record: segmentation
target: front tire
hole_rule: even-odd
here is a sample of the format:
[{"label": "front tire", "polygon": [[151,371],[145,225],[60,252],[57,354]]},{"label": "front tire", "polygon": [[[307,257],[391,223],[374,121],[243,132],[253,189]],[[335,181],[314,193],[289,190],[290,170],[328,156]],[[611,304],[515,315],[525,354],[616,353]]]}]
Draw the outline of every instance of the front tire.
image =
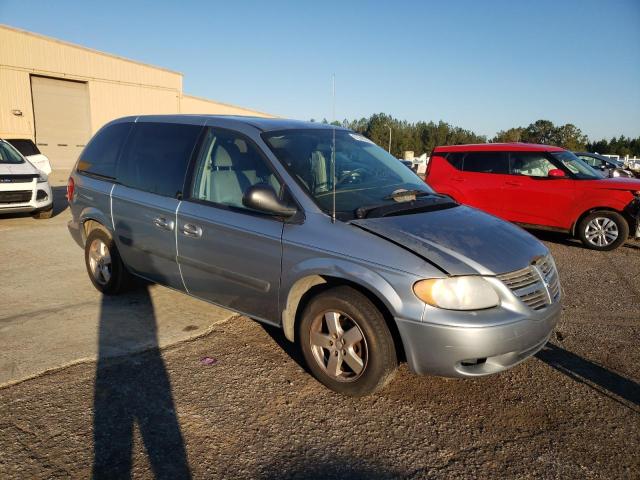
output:
[{"label": "front tire", "polygon": [[91,281],[96,289],[106,295],[115,295],[121,293],[127,289],[131,283],[131,276],[124,265],[119,255],[119,253],[112,238],[103,229],[94,229],[88,236],[85,245],[85,264]]},{"label": "front tire", "polygon": [[312,299],[305,309],[300,322],[298,340],[308,368],[319,381],[333,391],[349,396],[358,397],[370,394],[384,387],[393,377],[398,365],[394,341],[382,314],[365,295],[348,286],[340,286],[324,292]]},{"label": "front tire", "polygon": [[626,241],[629,235],[629,225],[623,216],[616,212],[608,211],[597,211],[588,215],[579,223],[577,234],[583,245],[590,249],[602,251],[608,251],[616,249]]}]

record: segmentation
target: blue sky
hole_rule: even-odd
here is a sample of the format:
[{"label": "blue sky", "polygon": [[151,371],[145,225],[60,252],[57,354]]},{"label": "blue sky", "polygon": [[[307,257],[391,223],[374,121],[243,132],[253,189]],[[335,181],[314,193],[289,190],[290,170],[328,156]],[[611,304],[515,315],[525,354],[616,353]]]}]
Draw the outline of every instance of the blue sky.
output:
[{"label": "blue sky", "polygon": [[318,1],[314,2],[204,1],[58,1],[0,0],[0,22],[184,73],[184,92],[298,119],[331,119],[331,75],[336,74],[336,117],[353,119],[381,111],[409,121],[441,119],[486,135],[543,118],[558,123],[573,122],[592,138],[640,135],[640,0],[434,1]]}]

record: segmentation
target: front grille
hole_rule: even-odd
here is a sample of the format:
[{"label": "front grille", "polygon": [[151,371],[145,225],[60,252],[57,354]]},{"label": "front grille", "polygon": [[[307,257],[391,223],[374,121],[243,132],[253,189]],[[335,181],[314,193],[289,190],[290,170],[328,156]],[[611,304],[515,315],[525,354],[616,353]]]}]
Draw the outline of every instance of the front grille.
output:
[{"label": "front grille", "polygon": [[0,175],[0,184],[7,183],[32,183],[33,179],[38,177],[37,175],[30,174],[26,175]]},{"label": "front grille", "polygon": [[31,189],[24,191],[8,191],[0,192],[0,204],[25,203],[31,202],[32,193]]},{"label": "front grille", "polygon": [[560,296],[561,290],[558,273],[551,255],[536,259],[532,264],[522,269],[497,276],[520,300],[534,310],[540,310],[557,301]]}]

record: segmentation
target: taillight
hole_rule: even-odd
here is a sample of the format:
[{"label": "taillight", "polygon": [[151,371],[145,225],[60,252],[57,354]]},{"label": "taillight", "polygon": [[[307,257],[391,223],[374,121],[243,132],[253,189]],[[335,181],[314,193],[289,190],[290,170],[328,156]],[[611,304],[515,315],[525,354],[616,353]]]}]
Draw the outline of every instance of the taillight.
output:
[{"label": "taillight", "polygon": [[73,196],[75,188],[75,183],[72,177],[70,177],[68,181],[67,188],[67,199],[70,204],[73,200]]}]

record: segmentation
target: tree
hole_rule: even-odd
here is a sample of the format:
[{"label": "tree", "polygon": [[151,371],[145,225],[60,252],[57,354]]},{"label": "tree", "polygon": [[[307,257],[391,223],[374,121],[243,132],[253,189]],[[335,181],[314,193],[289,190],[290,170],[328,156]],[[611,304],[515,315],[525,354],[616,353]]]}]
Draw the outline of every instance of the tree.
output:
[{"label": "tree", "polygon": [[520,127],[512,128],[507,130],[499,131],[496,135],[491,141],[495,143],[521,142],[522,137],[524,128]]},{"label": "tree", "polygon": [[553,144],[555,137],[556,129],[553,123],[548,120],[538,120],[523,129],[521,141],[528,143],[543,144]]},{"label": "tree", "polygon": [[579,128],[572,124],[566,124],[556,128],[553,137],[553,143],[558,146],[574,151],[583,150],[588,142],[587,136],[583,134]]}]

